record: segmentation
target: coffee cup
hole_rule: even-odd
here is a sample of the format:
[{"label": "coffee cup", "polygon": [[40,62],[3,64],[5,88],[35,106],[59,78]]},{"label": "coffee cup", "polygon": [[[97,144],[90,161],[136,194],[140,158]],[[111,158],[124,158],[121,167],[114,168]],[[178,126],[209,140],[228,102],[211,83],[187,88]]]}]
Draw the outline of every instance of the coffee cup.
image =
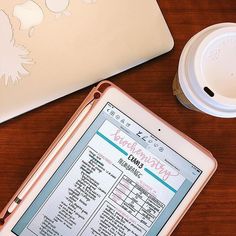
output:
[{"label": "coffee cup", "polygon": [[173,93],[182,104],[189,109],[205,113],[213,116],[227,118],[236,117],[236,23],[223,23],[219,24],[213,25],[198,33],[189,40],[182,52],[179,63],[178,70],[173,83]]}]

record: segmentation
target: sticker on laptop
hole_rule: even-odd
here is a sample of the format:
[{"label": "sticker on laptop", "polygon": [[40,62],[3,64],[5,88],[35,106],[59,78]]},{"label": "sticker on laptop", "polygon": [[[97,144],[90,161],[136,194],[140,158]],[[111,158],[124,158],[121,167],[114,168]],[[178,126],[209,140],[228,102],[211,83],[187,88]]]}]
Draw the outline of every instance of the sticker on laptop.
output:
[{"label": "sticker on laptop", "polygon": [[45,2],[48,9],[55,14],[56,14],[56,17],[60,17],[62,15],[71,15],[71,13],[67,10],[69,6],[70,2],[70,0],[46,0]]},{"label": "sticker on laptop", "polygon": [[15,82],[21,79],[21,78],[30,73],[25,69],[24,65],[31,64],[32,64],[32,60],[28,57],[29,51],[24,47],[20,45],[16,44],[14,37],[14,33],[11,22],[9,17],[4,11],[0,9],[0,26],[1,24],[0,31],[0,79],[5,79],[5,84],[7,85],[9,81]]},{"label": "sticker on laptop", "polygon": [[[29,58],[29,51],[22,45],[18,45],[15,41],[14,34],[14,30],[9,17],[4,11],[0,9],[0,74],[0,79],[5,79],[6,86],[10,81],[14,83],[21,79],[30,73],[25,67],[25,65],[33,63],[33,60]],[[13,11],[13,15],[20,23],[19,30],[26,31],[28,32],[28,37],[32,37],[34,33],[36,27],[43,23],[44,17],[44,13],[42,8],[35,1],[31,0],[27,0],[22,3],[15,5]],[[71,0],[45,0],[46,7],[53,13],[56,14],[57,17],[63,15],[71,15],[68,10]],[[96,0],[80,0],[87,4],[91,4],[96,2]]]},{"label": "sticker on laptop", "polygon": [[26,3],[16,5],[14,8],[14,10],[13,14],[20,22],[20,30],[24,30],[28,31],[28,34],[30,38],[32,36],[36,26],[40,25],[43,22],[44,16],[43,10],[41,8],[38,4],[31,0],[29,0],[25,2]]}]

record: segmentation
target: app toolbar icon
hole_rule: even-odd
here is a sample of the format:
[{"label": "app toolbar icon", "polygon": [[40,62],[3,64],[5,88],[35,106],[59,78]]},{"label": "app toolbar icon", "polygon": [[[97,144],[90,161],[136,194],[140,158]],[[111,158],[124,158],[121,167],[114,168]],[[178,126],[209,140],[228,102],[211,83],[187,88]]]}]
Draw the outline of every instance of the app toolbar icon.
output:
[{"label": "app toolbar icon", "polygon": [[148,136],[144,136],[143,135],[142,140],[146,142],[148,138]]},{"label": "app toolbar icon", "polygon": [[114,110],[113,112],[112,110],[110,113],[111,116],[114,116],[115,114]]},{"label": "app toolbar icon", "polygon": [[121,118],[119,117],[121,116],[117,115],[114,117],[118,120]]}]

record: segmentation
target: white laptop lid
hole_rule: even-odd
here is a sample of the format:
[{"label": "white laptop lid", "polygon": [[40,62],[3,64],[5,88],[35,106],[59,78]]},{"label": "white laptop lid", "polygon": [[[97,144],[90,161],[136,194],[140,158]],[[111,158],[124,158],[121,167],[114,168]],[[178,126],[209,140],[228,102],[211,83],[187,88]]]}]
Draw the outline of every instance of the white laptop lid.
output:
[{"label": "white laptop lid", "polygon": [[4,121],[89,85],[111,76],[169,51],[173,46],[173,39],[160,10],[155,0],[33,0],[2,0],[0,7],[0,122]]}]

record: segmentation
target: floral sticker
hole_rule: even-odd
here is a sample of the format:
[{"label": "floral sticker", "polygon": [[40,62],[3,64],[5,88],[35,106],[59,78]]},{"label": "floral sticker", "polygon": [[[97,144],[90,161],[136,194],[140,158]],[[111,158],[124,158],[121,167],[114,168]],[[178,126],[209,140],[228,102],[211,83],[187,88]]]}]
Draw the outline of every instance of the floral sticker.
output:
[{"label": "floral sticker", "polygon": [[0,10],[0,79],[4,78],[5,80],[5,84],[7,85],[9,81],[15,82],[21,79],[21,77],[30,73],[24,68],[24,64],[31,64],[32,60],[28,58],[29,51],[19,44],[18,46],[15,42],[13,29],[9,18],[7,14],[2,10]]}]

